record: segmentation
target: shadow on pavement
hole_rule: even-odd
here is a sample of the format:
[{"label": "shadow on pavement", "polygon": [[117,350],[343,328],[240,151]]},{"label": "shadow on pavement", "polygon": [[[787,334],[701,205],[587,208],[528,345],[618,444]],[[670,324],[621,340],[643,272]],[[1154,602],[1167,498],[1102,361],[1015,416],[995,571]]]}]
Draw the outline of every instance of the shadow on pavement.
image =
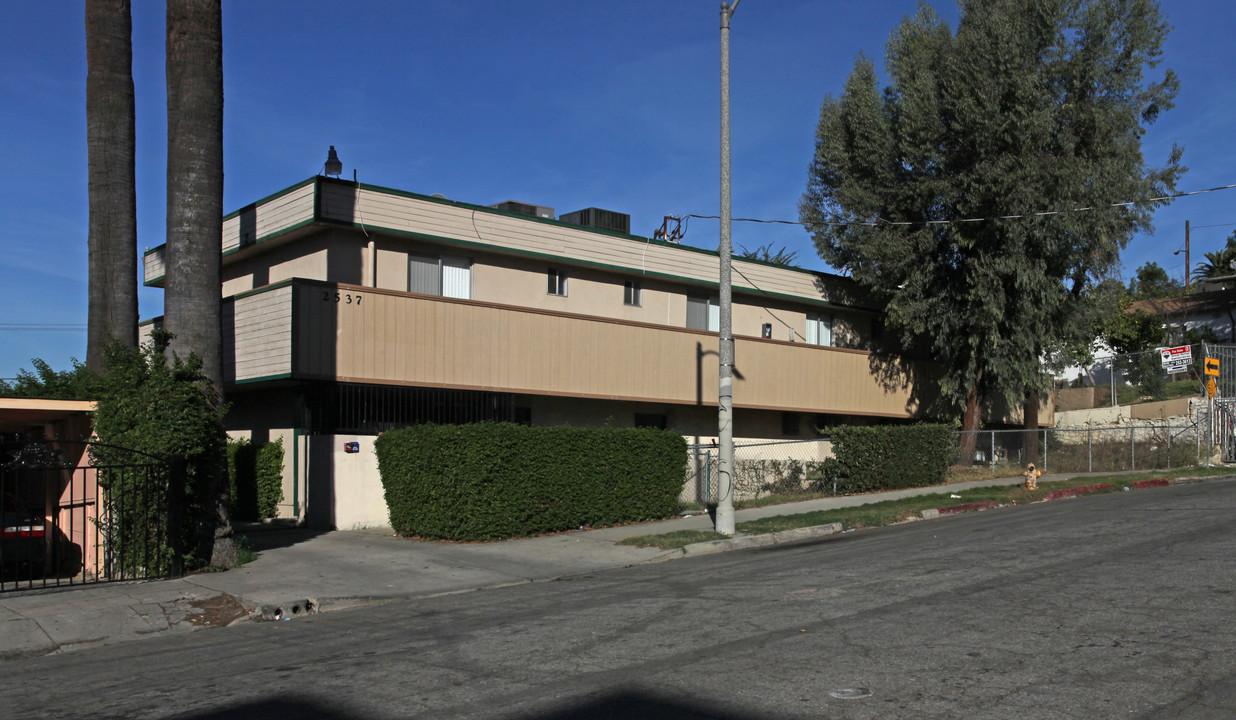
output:
[{"label": "shadow on pavement", "polygon": [[235,534],[242,536],[246,539],[249,548],[257,552],[273,549],[290,547],[327,534],[333,531],[291,527],[274,529],[263,527],[257,524],[245,524],[239,523],[233,526]]},{"label": "shadow on pavement", "polygon": [[[591,699],[566,708],[529,714],[505,716],[513,720],[777,720],[779,716],[752,713],[745,710],[718,708],[715,700],[709,703],[696,702],[690,705],[646,693],[626,691]],[[186,720],[265,720],[269,718],[284,720],[360,720],[371,717],[367,711],[351,709],[317,699],[284,695],[182,716]],[[472,717],[474,708],[453,708],[437,708],[425,717],[454,717],[455,712]],[[417,716],[423,709],[405,707],[398,710],[410,717]]]}]

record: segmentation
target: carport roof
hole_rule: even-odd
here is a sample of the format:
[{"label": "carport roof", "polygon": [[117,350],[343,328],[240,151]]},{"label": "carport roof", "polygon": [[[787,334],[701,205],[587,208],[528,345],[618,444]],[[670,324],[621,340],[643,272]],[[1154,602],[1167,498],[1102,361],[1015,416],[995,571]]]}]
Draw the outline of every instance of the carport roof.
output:
[{"label": "carport roof", "polygon": [[20,432],[31,426],[62,420],[74,416],[92,412],[95,406],[94,401],[82,400],[68,400],[33,398],[0,398],[0,432]]}]

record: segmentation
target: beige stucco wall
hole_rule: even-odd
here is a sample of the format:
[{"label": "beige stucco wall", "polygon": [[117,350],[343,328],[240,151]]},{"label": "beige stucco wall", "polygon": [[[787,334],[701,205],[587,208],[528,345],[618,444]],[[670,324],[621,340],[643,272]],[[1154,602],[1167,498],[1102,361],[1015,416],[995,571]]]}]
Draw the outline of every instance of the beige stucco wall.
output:
[{"label": "beige stucco wall", "polygon": [[[332,515],[334,528],[345,530],[350,530],[374,527],[389,527],[390,521],[373,445],[376,438],[372,436],[333,435],[313,437],[311,442],[316,445],[320,443],[329,446],[330,470],[333,477],[334,487]],[[349,442],[358,442],[361,450],[356,453],[346,453],[343,446]],[[309,500],[311,506],[315,499],[311,496]],[[322,468],[315,468],[316,473]]]},{"label": "beige stucco wall", "polygon": [[[438,243],[375,234],[375,267],[371,273],[376,279],[376,287],[400,291],[407,291],[409,253],[427,253],[467,257],[473,262],[473,300],[571,313],[682,327],[686,326],[687,295],[716,296],[715,289],[702,285],[668,282],[636,271],[625,273],[575,266],[565,263],[456,248]],[[773,325],[773,339],[803,342],[806,336],[807,306],[794,306],[793,302],[740,292],[734,296],[733,331],[736,335],[759,336],[764,322]],[[822,308],[815,311],[833,315],[835,344],[842,347],[860,347],[870,335],[870,320],[866,312]],[[547,293],[547,275],[550,267],[565,271],[569,280],[566,297]],[[624,305],[624,283],[637,280],[643,286],[640,306]],[[328,279],[335,282],[353,282],[331,274]],[[346,238],[337,235],[335,242],[346,243]]]},{"label": "beige stucco wall", "polygon": [[[226,297],[297,277],[407,292],[409,254],[424,253],[468,257],[472,262],[472,300],[677,327],[686,327],[687,296],[716,297],[716,286],[664,280],[636,269],[625,271],[574,265],[571,258],[543,260],[472,247],[461,247],[430,240],[339,228],[306,229],[310,234],[260,248],[248,248],[225,263],[222,293]],[[773,339],[805,343],[808,312],[820,313],[833,317],[833,346],[865,348],[871,336],[872,312],[807,304],[744,289],[735,283],[732,330],[736,336],[760,337],[764,323],[771,325]],[[565,297],[547,293],[547,271],[552,267],[566,271],[569,291]],[[642,286],[640,306],[624,305],[624,282],[637,280]],[[755,266],[761,271],[809,275],[785,269]],[[807,295],[819,299],[828,293],[818,290]],[[698,261],[694,253],[683,253],[680,257]]]}]

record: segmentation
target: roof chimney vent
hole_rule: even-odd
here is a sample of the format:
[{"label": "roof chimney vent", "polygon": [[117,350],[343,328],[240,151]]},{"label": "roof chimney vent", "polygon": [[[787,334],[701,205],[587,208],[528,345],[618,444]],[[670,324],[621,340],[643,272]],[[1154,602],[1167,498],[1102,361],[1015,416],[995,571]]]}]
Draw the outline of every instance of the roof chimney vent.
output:
[{"label": "roof chimney vent", "polygon": [[328,176],[333,176],[337,177],[341,175],[343,167],[341,162],[336,152],[335,146],[329,146],[329,153],[324,168],[324,174]]},{"label": "roof chimney vent", "polygon": [[630,234],[630,215],[593,207],[570,213],[566,213],[559,216],[559,220],[565,222],[585,227],[606,230],[626,234]]}]

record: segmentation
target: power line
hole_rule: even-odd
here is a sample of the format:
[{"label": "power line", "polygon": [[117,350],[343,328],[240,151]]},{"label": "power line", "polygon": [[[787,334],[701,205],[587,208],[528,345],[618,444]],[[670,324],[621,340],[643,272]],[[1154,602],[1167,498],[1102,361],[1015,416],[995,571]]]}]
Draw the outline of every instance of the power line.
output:
[{"label": "power line", "polygon": [[83,324],[49,324],[27,323],[0,323],[0,332],[81,332],[87,330],[87,326]]},{"label": "power line", "polygon": [[[1028,213],[966,218],[946,220],[904,221],[893,221],[880,218],[872,221],[822,222],[812,224],[842,227],[851,225],[874,226],[914,226],[945,225],[1003,220],[1023,219],[1061,215],[1159,202],[1236,188],[1236,184],[1227,185],[1139,200],[1124,201],[1101,206],[1095,206]],[[767,224],[808,225],[800,221],[772,220],[746,218],[732,218],[736,222],[749,222]],[[688,214],[681,217],[707,219],[719,219],[720,216]],[[1209,225],[1200,227],[1215,227],[1219,225]]]}]

